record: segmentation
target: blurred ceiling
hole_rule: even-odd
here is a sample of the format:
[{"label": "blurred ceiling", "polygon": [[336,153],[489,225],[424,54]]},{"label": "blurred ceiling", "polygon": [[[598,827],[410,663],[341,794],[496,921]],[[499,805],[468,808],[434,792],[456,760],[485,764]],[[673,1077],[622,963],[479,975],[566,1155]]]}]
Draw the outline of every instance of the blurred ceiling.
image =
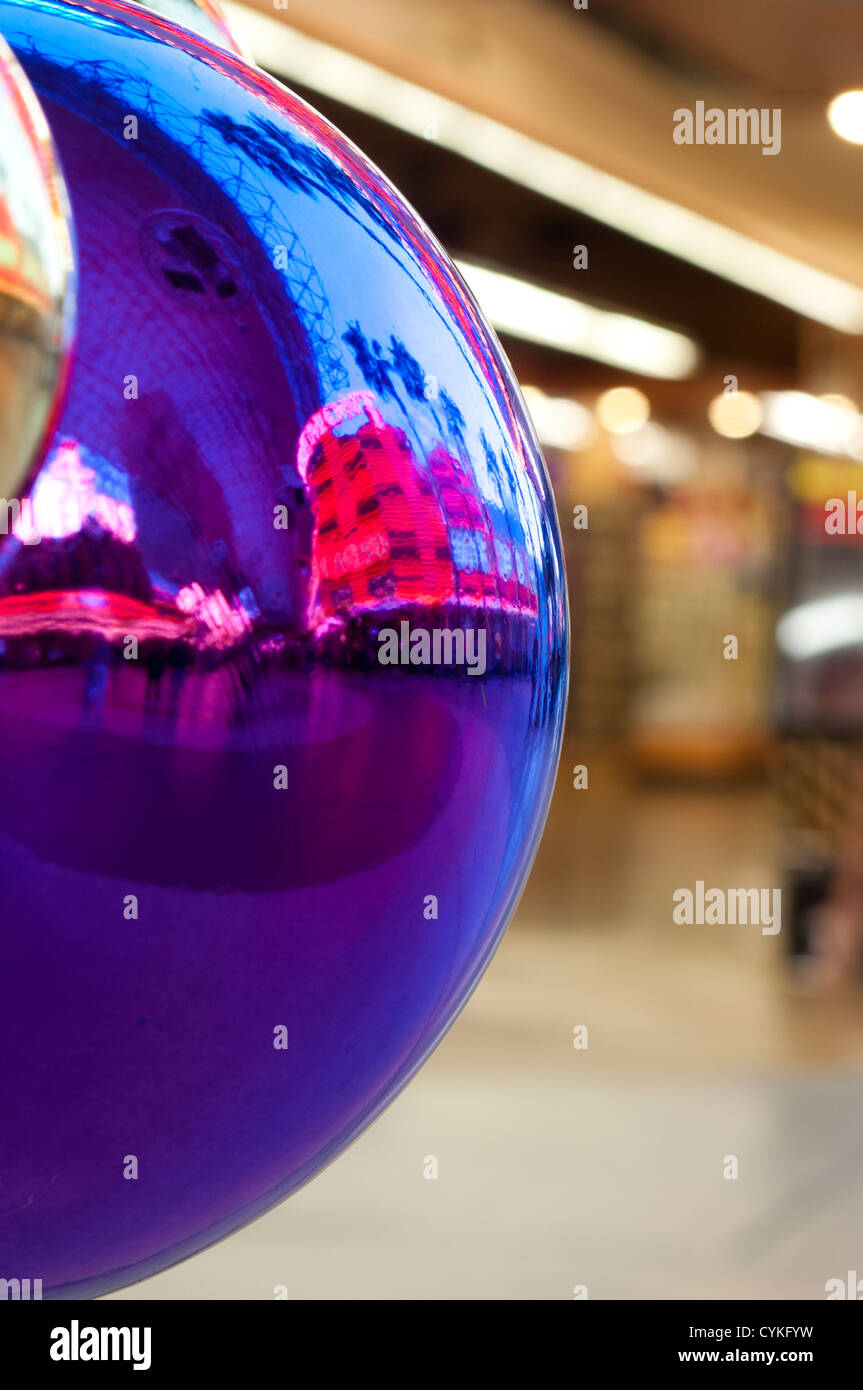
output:
[{"label": "blurred ceiling", "polygon": [[720,9],[686,0],[602,0],[591,7],[591,17],[664,66],[685,76],[700,74],[718,81],[756,87],[772,105],[810,99],[823,107],[824,101],[841,90],[858,87],[861,81],[860,54],[863,41],[863,10],[858,0],[725,0]]},{"label": "blurred ceiling", "polygon": [[[358,6],[350,0],[291,0],[288,11],[274,11],[272,0],[247,0],[248,6],[588,163],[862,288],[863,149],[840,141],[826,124],[825,101],[841,89],[860,83],[859,57],[863,49],[863,5],[821,0],[728,0],[721,7],[693,4],[691,0],[589,0],[588,10],[575,10],[570,0],[369,0]],[[450,251],[488,260],[545,285],[682,328],[706,349],[706,374],[750,371],[755,385],[790,379],[799,351],[799,319],[794,312],[435,146],[316,91],[313,79],[302,94],[350,135],[385,170],[434,228]],[[702,100],[718,108],[782,106],[782,153],[770,158],[753,146],[678,146],[672,139],[674,110]],[[580,279],[572,268],[572,247],[580,242],[590,247],[590,274]]]}]

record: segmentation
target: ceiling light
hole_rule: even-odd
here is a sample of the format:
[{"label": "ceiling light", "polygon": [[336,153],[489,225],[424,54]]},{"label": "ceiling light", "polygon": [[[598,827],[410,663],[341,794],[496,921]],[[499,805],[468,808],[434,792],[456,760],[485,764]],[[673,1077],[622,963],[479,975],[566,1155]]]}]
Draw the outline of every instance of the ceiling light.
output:
[{"label": "ceiling light", "polygon": [[748,391],[737,391],[730,394],[721,393],[713,399],[708,407],[708,418],[715,431],[726,438],[739,439],[753,435],[759,428],[763,419],[763,409],[757,397]]},{"label": "ceiling light", "polygon": [[863,418],[858,413],[803,392],[763,392],[760,398],[765,413],[760,432],[785,443],[839,457],[849,457],[863,462]]},{"label": "ceiling light", "polygon": [[457,260],[456,264],[485,314],[498,330],[527,341],[586,357],[629,371],[650,376],[677,379],[690,375],[698,361],[698,350],[694,342],[684,335],[632,317],[599,309],[567,296],[544,289],[505,273]]},{"label": "ceiling light", "polygon": [[245,49],[271,71],[420,137],[433,122],[438,144],[479,165],[644,242],[775,301],[804,316],[846,332],[863,333],[863,289],[780,252],[689,209],[651,193],[353,55],[308,36],[245,4],[225,4],[230,25]]},{"label": "ceiling light", "polygon": [[595,438],[596,432],[595,422],[591,412],[577,402],[568,398],[550,397],[536,387],[524,385],[522,392],[539,441],[544,446],[569,451],[574,451],[585,448]]},{"label": "ceiling light", "polygon": [[863,644],[863,594],[841,593],[804,603],[788,611],[777,624],[776,635],[780,650],[789,658],[803,660],[825,655],[831,652]]},{"label": "ceiling light", "polygon": [[844,394],[838,393],[828,393],[820,396],[820,400],[826,403],[855,414],[857,413],[857,407],[853,400]]},{"label": "ceiling light", "polygon": [[697,469],[698,453],[691,439],[680,431],[673,431],[652,421],[648,421],[631,433],[613,435],[610,449],[618,459],[644,480],[667,487],[679,485],[688,479]]},{"label": "ceiling light", "polygon": [[604,429],[614,434],[626,434],[637,430],[648,420],[650,412],[649,401],[643,392],[633,387],[616,387],[605,392],[597,399],[596,410],[597,418]]},{"label": "ceiling light", "polygon": [[863,90],[850,90],[839,95],[830,102],[827,114],[829,123],[836,134],[847,141],[858,144],[863,144]]}]

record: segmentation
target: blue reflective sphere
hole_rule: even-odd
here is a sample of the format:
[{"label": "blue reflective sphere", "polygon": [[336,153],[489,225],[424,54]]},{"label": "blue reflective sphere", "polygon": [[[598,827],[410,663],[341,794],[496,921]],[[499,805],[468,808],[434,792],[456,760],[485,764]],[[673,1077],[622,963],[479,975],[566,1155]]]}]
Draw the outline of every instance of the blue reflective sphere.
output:
[{"label": "blue reflective sphere", "polygon": [[27,79],[7,45],[0,38],[0,534],[4,534],[20,512],[20,488],[29,471],[40,463],[42,453],[53,432],[67,379],[74,314],[74,259],[66,193],[45,118]]},{"label": "blue reflective sphere", "polygon": [[20,523],[0,546],[0,931],[0,1053],[8,1063],[0,1152],[3,1275],[42,1279],[45,1295],[96,1295],[152,1273],[218,1239],[289,1194],[339,1153],[408,1081],[450,1025],[486,967],[521,891],[547,811],[559,750],[566,681],[566,612],[559,538],[545,470],[504,355],[440,246],[377,169],[321,117],[267,76],[127,4],[0,3],[0,23],[43,102],[67,173],[80,252],[80,333],[69,401]]}]

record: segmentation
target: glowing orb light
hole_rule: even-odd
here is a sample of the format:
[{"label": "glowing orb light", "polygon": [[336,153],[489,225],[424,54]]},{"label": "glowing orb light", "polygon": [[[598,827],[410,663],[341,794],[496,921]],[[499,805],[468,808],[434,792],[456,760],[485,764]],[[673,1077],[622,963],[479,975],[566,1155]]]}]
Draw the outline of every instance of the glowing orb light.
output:
[{"label": "glowing orb light", "polygon": [[0,0],[0,24],[43,102],[69,183],[80,255],[79,341],[68,401],[20,527],[0,543],[0,932],[0,1053],[6,1061],[0,1160],[3,1274],[42,1279],[44,1296],[100,1294],[158,1270],[234,1230],[306,1182],[364,1129],[416,1071],[453,1021],[490,959],[521,891],[547,811],[559,750],[566,682],[566,613],[559,536],[543,464],[505,357],[443,251],[384,177],[324,119],[268,77],[131,4]]}]

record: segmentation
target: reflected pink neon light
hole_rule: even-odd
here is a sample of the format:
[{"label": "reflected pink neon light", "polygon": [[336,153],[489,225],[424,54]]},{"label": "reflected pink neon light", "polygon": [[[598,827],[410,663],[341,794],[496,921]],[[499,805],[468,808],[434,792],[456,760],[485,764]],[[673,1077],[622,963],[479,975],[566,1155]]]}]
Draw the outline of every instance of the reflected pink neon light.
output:
[{"label": "reflected pink neon light", "polygon": [[232,607],[220,588],[207,595],[199,583],[194,582],[178,590],[176,603],[181,612],[194,617],[207,628],[215,646],[224,646],[243,635],[250,624],[244,609]]},{"label": "reflected pink neon light", "polygon": [[105,529],[122,541],[131,543],[137,535],[134,512],[131,506],[96,490],[96,472],[83,464],[78,444],[71,440],[63,440],[52,461],[39,475],[31,498],[26,501],[13,527],[13,534],[24,544],[33,545],[43,538],[58,539],[73,535],[80,531],[88,517],[92,517]]},{"label": "reflected pink neon light", "polygon": [[357,572],[378,561],[387,559],[390,554],[389,538],[380,531],[357,542],[351,542],[330,556],[322,554],[318,562],[319,574],[326,579],[337,579],[346,574]]},{"label": "reflected pink neon light", "polygon": [[384,429],[384,421],[377,407],[374,394],[369,391],[354,391],[335,401],[328,403],[309,417],[299,437],[297,448],[297,469],[303,481],[307,480],[308,467],[315,449],[327,432],[348,420],[365,414],[372,425]]},{"label": "reflected pink neon light", "polygon": [[97,633],[109,640],[120,640],[131,632],[141,639],[152,637],[175,641],[178,637],[193,636],[190,623],[178,614],[160,612],[157,608],[125,595],[96,590],[53,590],[0,596],[0,638],[34,634],[63,633],[74,635]]}]

